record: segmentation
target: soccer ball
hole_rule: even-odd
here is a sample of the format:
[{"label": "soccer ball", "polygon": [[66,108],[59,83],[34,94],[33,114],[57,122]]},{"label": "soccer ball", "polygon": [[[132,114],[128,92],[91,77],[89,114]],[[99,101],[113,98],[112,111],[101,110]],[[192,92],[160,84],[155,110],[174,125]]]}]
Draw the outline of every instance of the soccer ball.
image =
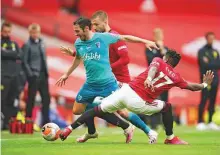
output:
[{"label": "soccer ball", "polygon": [[56,141],[54,140],[58,139],[60,133],[60,129],[58,125],[54,123],[48,123],[46,124],[42,127],[42,128],[41,132],[44,139],[48,141]]}]

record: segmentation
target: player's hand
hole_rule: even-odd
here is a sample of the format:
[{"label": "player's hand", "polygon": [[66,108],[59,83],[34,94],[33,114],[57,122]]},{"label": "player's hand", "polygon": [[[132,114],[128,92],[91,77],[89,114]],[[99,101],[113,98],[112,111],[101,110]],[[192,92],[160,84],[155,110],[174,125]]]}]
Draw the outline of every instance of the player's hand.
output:
[{"label": "player's hand", "polygon": [[76,54],[77,53],[70,48],[68,47],[61,46],[60,49],[62,53],[70,56],[75,56]]},{"label": "player's hand", "polygon": [[152,81],[151,81],[147,79],[146,79],[144,83],[145,88],[150,88],[152,92],[155,92],[154,87],[152,83]]},{"label": "player's hand", "polygon": [[146,48],[150,50],[151,52],[153,48],[159,50],[159,48],[156,44],[156,43],[152,41],[148,41],[145,45],[146,45]]},{"label": "player's hand", "polygon": [[214,76],[213,72],[210,70],[209,69],[206,73],[206,74],[203,75],[203,82],[208,84],[209,85],[212,83]]},{"label": "player's hand", "polygon": [[66,74],[63,75],[57,80],[56,85],[62,87],[64,84],[65,86],[65,82],[68,78],[68,75]]}]

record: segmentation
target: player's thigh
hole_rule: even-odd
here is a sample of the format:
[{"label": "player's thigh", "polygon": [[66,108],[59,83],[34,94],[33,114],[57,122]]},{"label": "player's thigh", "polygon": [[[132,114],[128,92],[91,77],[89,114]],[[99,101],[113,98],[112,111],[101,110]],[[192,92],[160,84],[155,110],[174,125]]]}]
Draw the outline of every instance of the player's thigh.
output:
[{"label": "player's thigh", "polygon": [[85,110],[87,106],[87,104],[83,103],[79,103],[75,101],[73,107],[73,112],[75,115],[79,115],[83,113]]},{"label": "player's thigh", "polygon": [[81,88],[76,97],[76,100],[73,107],[73,113],[76,114],[80,114],[84,112],[87,106],[88,105],[92,103],[94,99],[96,94],[94,93],[93,89],[86,84],[84,84]]},{"label": "player's thigh", "polygon": [[155,100],[153,103],[149,104],[145,101],[131,88],[127,85],[126,86],[126,98],[124,100],[125,105],[128,110],[138,114],[152,115],[153,114],[159,112],[163,109],[165,103],[164,102],[159,100]]},{"label": "player's thigh", "polygon": [[123,91],[121,90],[123,89],[119,89],[109,96],[103,99],[101,104],[100,106],[102,110],[102,111],[112,113],[125,108],[125,106],[123,102],[123,100],[124,96],[125,96]]},{"label": "player's thigh", "polygon": [[146,115],[150,115],[161,112],[165,106],[165,102],[160,100],[155,100],[151,103],[149,103],[145,102],[143,105],[142,109],[143,109],[141,113]]}]

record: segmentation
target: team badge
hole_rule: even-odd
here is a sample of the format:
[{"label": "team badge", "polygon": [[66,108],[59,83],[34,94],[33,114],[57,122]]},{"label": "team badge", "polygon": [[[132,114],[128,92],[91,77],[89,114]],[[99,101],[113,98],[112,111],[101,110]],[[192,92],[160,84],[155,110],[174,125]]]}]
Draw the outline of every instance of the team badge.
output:
[{"label": "team badge", "polygon": [[97,48],[100,48],[100,42],[96,42],[95,45],[96,43]]}]

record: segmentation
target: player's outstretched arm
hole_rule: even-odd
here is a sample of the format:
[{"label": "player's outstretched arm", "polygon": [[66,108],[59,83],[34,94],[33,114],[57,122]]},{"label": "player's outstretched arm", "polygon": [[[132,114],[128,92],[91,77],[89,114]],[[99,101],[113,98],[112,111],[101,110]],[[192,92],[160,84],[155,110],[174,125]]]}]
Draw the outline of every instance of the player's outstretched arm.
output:
[{"label": "player's outstretched arm", "polygon": [[210,70],[206,72],[207,73],[203,75],[203,83],[200,84],[196,83],[188,83],[187,87],[185,88],[192,91],[197,91],[201,90],[205,88],[212,83],[212,81],[214,77],[213,72]]},{"label": "player's outstretched arm", "polygon": [[135,36],[129,35],[120,35],[120,40],[126,41],[127,42],[140,43],[144,43],[149,50],[152,50],[152,48],[159,49],[159,47],[157,47],[156,43],[152,41],[140,38]]},{"label": "player's outstretched arm", "polygon": [[59,78],[56,83],[57,86],[61,86],[65,85],[65,82],[68,78],[71,73],[79,66],[81,59],[78,57],[77,56],[68,70],[67,73],[66,73]]}]

